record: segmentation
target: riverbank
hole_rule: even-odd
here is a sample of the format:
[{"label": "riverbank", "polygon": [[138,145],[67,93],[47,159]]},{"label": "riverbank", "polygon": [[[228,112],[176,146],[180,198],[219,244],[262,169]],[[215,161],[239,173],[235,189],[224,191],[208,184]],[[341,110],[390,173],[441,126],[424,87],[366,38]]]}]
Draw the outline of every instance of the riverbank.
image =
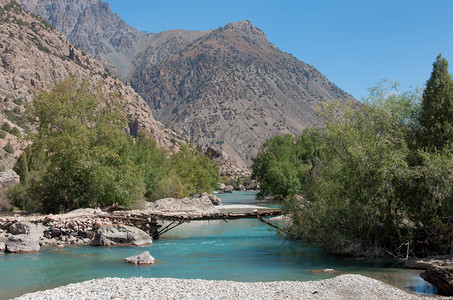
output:
[{"label": "riverbank", "polygon": [[137,277],[125,279],[111,278],[96,279],[60,287],[50,290],[27,294],[17,298],[21,300],[56,299],[233,299],[348,299],[446,299],[445,297],[435,296],[425,296],[410,294],[385,283],[364,276],[348,274],[350,275],[341,275],[331,279],[316,281],[299,282],[295,281],[263,282],[241,282],[192,279],[154,278],[145,278]]}]

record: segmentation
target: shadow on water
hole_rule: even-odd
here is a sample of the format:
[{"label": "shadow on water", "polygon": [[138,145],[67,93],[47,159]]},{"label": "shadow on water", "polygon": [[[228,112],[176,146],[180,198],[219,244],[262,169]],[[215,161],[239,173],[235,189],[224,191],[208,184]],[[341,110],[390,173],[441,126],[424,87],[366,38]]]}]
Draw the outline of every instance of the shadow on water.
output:
[{"label": "shadow on water", "polygon": [[[313,272],[324,269],[333,269],[339,272],[361,274],[381,280],[412,292],[423,293],[434,293],[433,287],[420,278],[416,272],[395,267],[392,261],[376,260],[356,260],[330,255],[318,248],[307,247],[300,243],[282,240],[270,227],[255,219],[240,219],[227,222],[221,221],[197,221],[184,224],[172,230],[151,245],[143,247],[124,247],[102,248],[86,246],[68,247],[61,249],[44,248],[37,254],[24,255],[0,254],[0,298],[5,299],[38,290],[42,290],[85,280],[104,277],[131,277],[135,276],[152,277],[196,278],[218,280],[253,281],[295,281],[318,280],[334,277],[340,273]],[[133,266],[123,261],[125,257],[138,254],[148,250],[157,260],[156,264],[149,266]],[[220,196],[224,203],[239,204],[254,204],[254,193],[234,193]]]}]

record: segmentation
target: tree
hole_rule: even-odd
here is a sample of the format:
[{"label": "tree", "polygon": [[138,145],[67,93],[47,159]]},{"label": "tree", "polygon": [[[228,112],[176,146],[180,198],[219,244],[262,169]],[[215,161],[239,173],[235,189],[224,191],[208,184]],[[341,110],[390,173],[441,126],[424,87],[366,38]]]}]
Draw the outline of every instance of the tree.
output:
[{"label": "tree", "polygon": [[306,130],[304,134],[297,138],[289,134],[282,136],[276,136],[267,140],[262,146],[257,156],[253,159],[252,170],[252,177],[259,181],[261,185],[261,189],[257,197],[272,196],[281,200],[288,196],[300,193],[307,176],[307,168],[311,163],[307,154],[311,152],[313,147],[310,133],[315,131],[310,130]]},{"label": "tree", "polygon": [[86,81],[80,81],[72,77],[56,85],[49,92],[42,91],[37,93],[30,111],[37,133],[31,136],[32,144],[31,151],[35,157],[42,152],[44,156],[43,160],[47,161],[45,171],[32,181],[27,191],[31,195],[41,200],[41,209],[46,212],[56,212],[70,210],[81,207],[107,206],[116,202],[126,207],[130,207],[135,202],[143,198],[145,189],[143,173],[133,160],[134,141],[125,131],[126,121],[121,104],[120,98],[115,95],[105,95],[99,86],[94,86]]},{"label": "tree", "polygon": [[174,178],[170,182],[177,181],[177,188],[176,193],[172,196],[184,197],[203,192],[211,192],[216,187],[220,177],[218,165],[205,155],[199,152],[196,148],[191,145],[183,145],[178,153],[173,154],[170,160],[171,169],[170,176]]},{"label": "tree", "polygon": [[452,78],[448,70],[448,61],[439,54],[433,64],[433,70],[429,79],[426,84],[426,87],[423,93],[421,109],[419,121],[423,129],[420,138],[421,145],[431,149],[442,149],[453,137],[453,83]]},{"label": "tree", "polygon": [[408,253],[421,255],[436,254],[444,254],[451,250],[452,229],[443,210],[452,201],[453,158],[448,146],[443,151],[431,152],[410,147],[413,133],[417,128],[417,118],[419,98],[418,92],[399,93],[396,85],[383,84],[370,90],[370,97],[359,107],[340,106],[335,103],[327,105],[323,111],[327,125],[311,136],[316,149],[311,152],[310,177],[301,191],[302,198],[291,197],[284,202],[284,207],[292,217],[292,226],[288,229],[291,236],[318,245],[338,254],[357,255],[383,255],[404,256]]}]

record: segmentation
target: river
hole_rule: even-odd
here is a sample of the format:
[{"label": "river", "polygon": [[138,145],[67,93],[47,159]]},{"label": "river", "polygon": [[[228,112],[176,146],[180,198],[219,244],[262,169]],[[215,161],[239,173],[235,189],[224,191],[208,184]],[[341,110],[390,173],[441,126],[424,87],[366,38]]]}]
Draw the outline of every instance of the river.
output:
[{"label": "river", "polygon": [[[165,234],[151,245],[142,247],[122,247],[102,248],[86,246],[65,247],[61,249],[51,248],[42,248],[38,254],[16,254],[0,253],[0,299],[6,299],[31,292],[96,278],[109,277],[163,277],[245,281],[269,281],[292,280],[300,281],[325,279],[341,273],[332,274],[315,271],[323,269],[333,269],[339,272],[363,274],[387,282],[410,292],[423,293],[433,293],[435,289],[418,276],[418,271],[406,270],[394,265],[392,261],[356,260],[330,255],[319,249],[305,246],[301,243],[287,241],[279,237],[271,227],[257,220],[249,219],[227,221],[196,221],[184,224]],[[224,204],[256,204],[253,192],[238,192],[231,194],[219,195]],[[135,266],[124,262],[123,258],[141,253],[148,250],[156,259],[156,264],[149,266]]]}]

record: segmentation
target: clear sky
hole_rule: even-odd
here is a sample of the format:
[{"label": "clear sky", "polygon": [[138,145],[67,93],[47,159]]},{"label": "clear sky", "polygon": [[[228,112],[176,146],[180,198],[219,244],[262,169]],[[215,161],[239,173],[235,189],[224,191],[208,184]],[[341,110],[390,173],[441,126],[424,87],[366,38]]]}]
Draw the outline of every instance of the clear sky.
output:
[{"label": "clear sky", "polygon": [[214,29],[235,21],[247,19],[264,31],[270,41],[280,49],[315,67],[331,81],[358,99],[368,94],[367,88],[376,85],[379,80],[385,78],[400,82],[402,91],[414,87],[423,87],[430,75],[434,59],[440,52],[453,66],[453,0],[283,0],[158,0],[107,0],[114,12],[119,14],[128,24],[139,30],[158,32],[170,29],[205,30]]}]

